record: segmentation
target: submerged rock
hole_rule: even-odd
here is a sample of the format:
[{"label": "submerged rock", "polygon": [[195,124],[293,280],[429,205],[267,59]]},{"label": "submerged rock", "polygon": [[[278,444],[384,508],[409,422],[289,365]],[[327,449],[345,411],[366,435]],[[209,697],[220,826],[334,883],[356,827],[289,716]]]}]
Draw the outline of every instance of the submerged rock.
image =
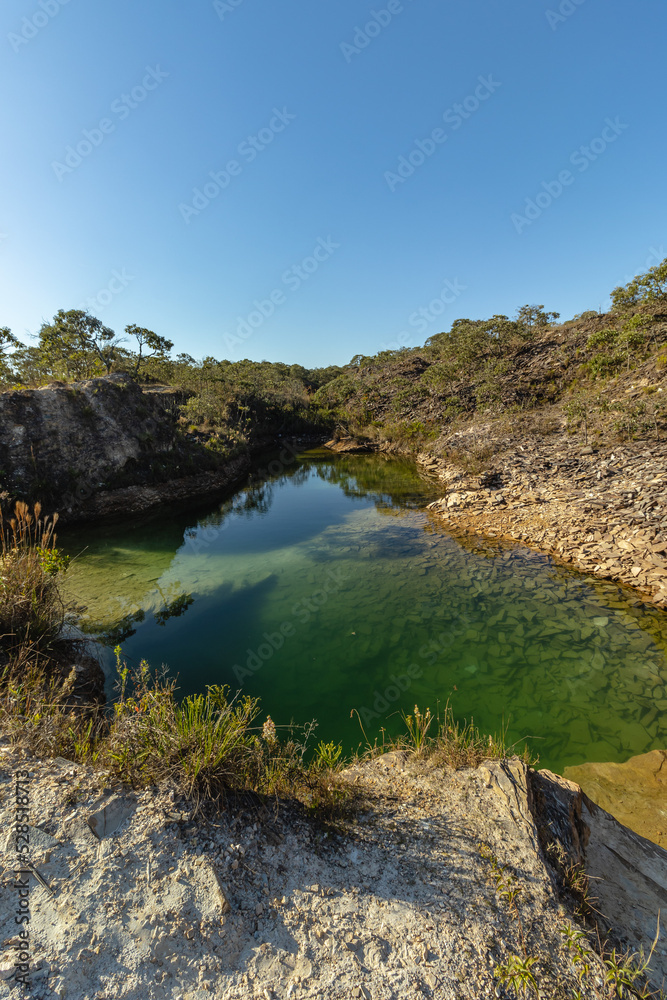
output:
[{"label": "submerged rock", "polygon": [[619,822],[667,850],[667,750],[656,750],[633,757],[625,763],[588,763],[564,769],[564,777],[579,784],[589,799],[616,818]]}]

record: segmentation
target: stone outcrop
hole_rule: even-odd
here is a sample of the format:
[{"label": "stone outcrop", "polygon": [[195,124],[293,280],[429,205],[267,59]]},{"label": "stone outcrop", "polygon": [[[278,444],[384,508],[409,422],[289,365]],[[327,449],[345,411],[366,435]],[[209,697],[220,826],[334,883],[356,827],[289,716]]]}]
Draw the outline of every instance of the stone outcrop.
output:
[{"label": "stone outcrop", "polygon": [[350,437],[334,438],[325,443],[324,447],[336,453],[351,453],[366,452],[376,450],[369,442],[364,442],[357,439],[355,437],[349,436]]},{"label": "stone outcrop", "polygon": [[[593,803],[575,783],[546,771],[531,774],[534,799],[534,813],[545,855],[555,855],[554,848],[560,846],[569,864],[581,865],[589,880],[591,903],[623,949],[648,955],[659,928],[658,921],[667,904],[667,851],[619,823],[613,816]],[[663,922],[651,963],[653,987],[663,987],[667,974],[667,950]]]},{"label": "stone outcrop", "polygon": [[446,493],[431,506],[453,529],[520,541],[585,572],[635,587],[657,605],[667,608],[667,444],[658,441],[649,448],[645,442],[619,444],[613,447],[573,446],[559,438],[553,440],[517,434],[503,443],[483,474],[470,474],[459,465],[423,453],[417,458],[423,470],[443,483]]},{"label": "stone outcrop", "polygon": [[246,475],[251,465],[248,456],[240,456],[221,466],[200,443],[185,439],[177,427],[181,404],[188,394],[165,386],[142,388],[127,375],[115,374],[73,384],[53,383],[43,388],[0,393],[0,499],[6,513],[17,499],[41,503],[45,509],[58,511],[63,522],[67,522],[143,513],[153,507],[188,500],[205,500],[226,491]]},{"label": "stone outcrop", "polygon": [[97,491],[144,480],[150,475],[151,463],[158,457],[171,455],[176,445],[177,398],[174,393],[144,392],[129,376],[118,374],[68,385],[54,382],[43,388],[0,393],[0,484],[9,496],[66,508],[88,498]]},{"label": "stone outcrop", "polygon": [[[137,485],[111,490],[100,490],[81,500],[75,509],[76,521],[86,521],[109,517],[121,517],[127,513],[142,514],[162,504],[179,504],[185,501],[206,501],[230,489],[246,476],[251,467],[250,457],[240,456],[226,464],[224,469],[183,477],[178,477],[163,483],[148,485]],[[65,508],[65,521],[72,519],[69,511]]]}]

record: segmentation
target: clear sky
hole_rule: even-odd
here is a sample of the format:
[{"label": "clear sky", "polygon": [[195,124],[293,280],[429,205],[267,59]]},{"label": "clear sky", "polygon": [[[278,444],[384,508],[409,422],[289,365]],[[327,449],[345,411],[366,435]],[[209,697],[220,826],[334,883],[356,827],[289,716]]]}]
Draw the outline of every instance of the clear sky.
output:
[{"label": "clear sky", "polygon": [[60,308],[86,307],[119,333],[128,322],[149,327],[192,355],[277,360],[312,366],[339,363],[401,343],[414,347],[461,316],[480,318],[499,312],[511,315],[521,303],[542,303],[566,317],[607,303],[610,288],[666,255],[664,60],[667,14],[664,0],[511,0],[310,0],[88,0],[4,0],[0,12],[0,72],[2,155],[0,163],[0,323],[25,340]]}]

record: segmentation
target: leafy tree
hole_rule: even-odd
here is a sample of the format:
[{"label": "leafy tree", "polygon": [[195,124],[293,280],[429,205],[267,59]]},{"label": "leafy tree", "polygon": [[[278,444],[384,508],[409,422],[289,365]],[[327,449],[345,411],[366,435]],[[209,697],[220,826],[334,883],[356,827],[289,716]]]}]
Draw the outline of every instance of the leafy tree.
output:
[{"label": "leafy tree", "polygon": [[10,362],[12,370],[10,380],[12,384],[31,385],[43,384],[53,378],[52,365],[39,347],[20,344],[13,353],[10,359],[5,359],[5,364],[8,368]]},{"label": "leafy tree", "polygon": [[12,333],[9,327],[2,327],[0,330],[0,379],[5,382],[11,378],[11,368],[7,358],[7,353],[20,347],[20,343]]},{"label": "leafy tree", "polygon": [[612,305],[617,309],[629,308],[644,304],[667,299],[667,257],[661,263],[649,269],[646,273],[637,275],[628,285],[615,287],[611,293]]},{"label": "leafy tree", "polygon": [[[135,338],[138,344],[138,351],[134,371],[134,376],[138,377],[143,362],[151,358],[159,357],[163,358],[167,356],[173,347],[173,342],[159,335],[148,329],[139,327],[133,323],[125,327],[126,334]],[[153,353],[144,355],[144,347]]]},{"label": "leafy tree", "polygon": [[492,353],[497,354],[503,351],[517,337],[521,337],[523,332],[521,323],[517,320],[510,320],[506,315],[500,314],[496,314],[489,320],[484,323],[483,326],[490,342]]},{"label": "leafy tree", "polygon": [[12,333],[10,327],[2,327],[0,330],[0,354],[5,355],[8,350],[19,346],[19,341]]},{"label": "leafy tree", "polygon": [[537,305],[526,304],[518,309],[516,315],[516,322],[523,330],[525,336],[532,336],[537,329],[546,327],[556,322],[560,317],[559,313],[545,311],[543,304]]},{"label": "leafy tree", "polygon": [[59,310],[51,324],[43,324],[39,333],[39,349],[53,374],[64,374],[67,379],[88,377],[104,372],[109,373],[112,369],[119,345],[122,341],[118,339],[113,331],[86,311],[78,310]]}]

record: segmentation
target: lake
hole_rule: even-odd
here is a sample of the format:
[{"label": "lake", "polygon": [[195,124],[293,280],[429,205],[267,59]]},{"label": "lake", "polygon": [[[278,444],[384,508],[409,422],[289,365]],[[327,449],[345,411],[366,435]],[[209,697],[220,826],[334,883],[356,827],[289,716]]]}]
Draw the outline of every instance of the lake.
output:
[{"label": "lake", "polygon": [[401,712],[451,704],[457,719],[472,719],[484,733],[506,730],[509,741],[528,739],[542,766],[561,771],[565,766],[591,760],[620,760],[667,744],[667,615],[642,603],[630,590],[574,572],[522,546],[453,538],[426,506],[442,489],[419,475],[414,464],[382,455],[337,455],[320,448],[272,466],[276,474],[258,478],[226,500],[201,509],[159,510],[149,518],[62,530],[58,544],[76,559],[68,574],[67,591],[85,606],[84,630],[107,639],[101,653],[112,692],[114,677],[112,646],[118,641],[128,662],[167,665],[185,695],[216,682],[258,697],[276,724],[318,720],[317,738],[356,747],[363,738],[359,720],[369,738],[402,730]]}]

